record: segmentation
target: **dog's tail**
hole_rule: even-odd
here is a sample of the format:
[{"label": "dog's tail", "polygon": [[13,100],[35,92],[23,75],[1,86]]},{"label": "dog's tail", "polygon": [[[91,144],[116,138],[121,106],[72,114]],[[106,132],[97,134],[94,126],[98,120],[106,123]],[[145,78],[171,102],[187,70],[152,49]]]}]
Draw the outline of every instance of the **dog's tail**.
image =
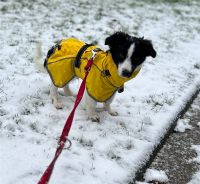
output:
[{"label": "dog's tail", "polygon": [[36,47],[34,58],[34,62],[36,66],[37,69],[42,72],[45,73],[47,72],[46,69],[45,69],[43,64],[44,62],[42,58],[42,52],[41,48],[42,44],[41,42],[37,42]]}]

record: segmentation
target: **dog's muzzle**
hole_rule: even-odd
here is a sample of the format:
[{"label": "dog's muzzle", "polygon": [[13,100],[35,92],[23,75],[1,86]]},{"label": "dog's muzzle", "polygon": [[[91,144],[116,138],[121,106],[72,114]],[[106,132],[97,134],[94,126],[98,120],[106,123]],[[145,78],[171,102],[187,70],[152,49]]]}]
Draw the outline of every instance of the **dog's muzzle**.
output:
[{"label": "dog's muzzle", "polygon": [[127,77],[127,78],[131,77],[132,73],[132,72],[129,71],[125,69],[125,70],[122,71],[122,77]]}]

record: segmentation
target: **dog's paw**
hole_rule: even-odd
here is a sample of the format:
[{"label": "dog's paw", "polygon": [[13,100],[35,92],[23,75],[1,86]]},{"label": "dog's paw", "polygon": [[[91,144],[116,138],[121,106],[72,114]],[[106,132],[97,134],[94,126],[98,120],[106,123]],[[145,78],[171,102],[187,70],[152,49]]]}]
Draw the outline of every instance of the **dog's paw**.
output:
[{"label": "dog's paw", "polygon": [[94,116],[89,116],[89,119],[93,122],[100,122],[100,117],[97,115],[92,115]]},{"label": "dog's paw", "polygon": [[112,116],[118,116],[118,112],[114,111],[112,111],[108,113]]},{"label": "dog's paw", "polygon": [[63,109],[64,107],[63,103],[61,102],[55,102],[53,103],[56,109]]}]

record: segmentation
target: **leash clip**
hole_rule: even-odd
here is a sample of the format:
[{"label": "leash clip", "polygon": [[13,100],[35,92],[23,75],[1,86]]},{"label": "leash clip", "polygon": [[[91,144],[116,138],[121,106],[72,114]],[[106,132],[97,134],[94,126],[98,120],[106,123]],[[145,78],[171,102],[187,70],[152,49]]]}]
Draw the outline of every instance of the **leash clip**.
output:
[{"label": "leash clip", "polygon": [[94,58],[98,50],[96,48],[92,50],[92,55],[90,59],[94,60]]},{"label": "leash clip", "polygon": [[88,61],[86,66],[85,67],[85,73],[88,73],[90,70],[93,63],[94,57],[95,59],[96,54],[98,51],[98,49],[93,49],[92,52],[92,54],[89,60]]}]

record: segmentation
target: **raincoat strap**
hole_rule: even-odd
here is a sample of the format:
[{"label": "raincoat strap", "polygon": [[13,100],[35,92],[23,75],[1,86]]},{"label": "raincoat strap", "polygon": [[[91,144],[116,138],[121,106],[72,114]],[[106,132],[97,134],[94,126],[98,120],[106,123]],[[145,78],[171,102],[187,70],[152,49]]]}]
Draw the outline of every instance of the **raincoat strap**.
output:
[{"label": "raincoat strap", "polygon": [[88,48],[91,46],[95,46],[92,44],[84,44],[86,45],[82,46],[78,52],[78,54],[76,56],[75,63],[75,67],[79,68],[80,66],[80,62],[82,55],[86,50]]},{"label": "raincoat strap", "polygon": [[56,49],[60,50],[61,49],[61,45],[60,44],[62,40],[58,41],[57,40],[56,44],[51,47],[47,53],[47,55],[44,62],[44,67],[48,66],[47,65],[47,62],[50,57],[55,53]]}]

